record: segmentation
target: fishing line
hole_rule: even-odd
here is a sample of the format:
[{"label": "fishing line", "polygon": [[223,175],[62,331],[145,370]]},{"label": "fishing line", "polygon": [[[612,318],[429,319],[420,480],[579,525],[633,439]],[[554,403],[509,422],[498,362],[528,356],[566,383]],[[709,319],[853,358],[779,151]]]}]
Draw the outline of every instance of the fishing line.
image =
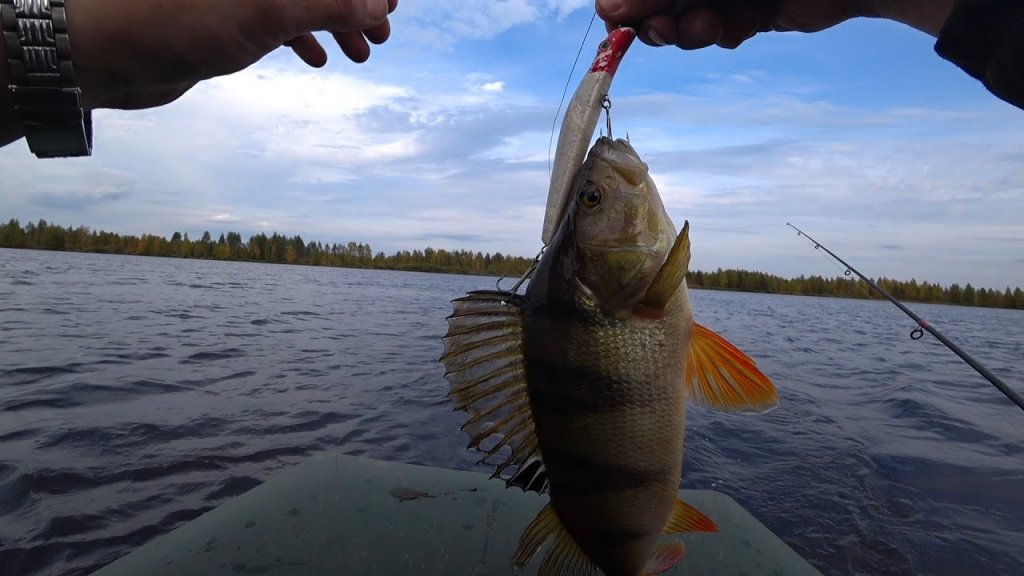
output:
[{"label": "fishing line", "polygon": [[873,289],[892,303],[917,323],[918,327],[911,332],[911,338],[918,341],[923,335],[923,331],[927,331],[958,356],[1000,391],[1017,406],[1024,410],[1024,398],[980,363],[900,302],[886,291],[823,245],[787,221],[786,225],[796,230],[797,234],[806,238],[813,244],[815,249],[821,249],[839,263],[846,267],[845,275],[855,274]]},{"label": "fishing line", "polygon": [[506,291],[501,288],[501,283],[507,278],[504,274],[497,280],[495,285],[497,290],[507,292],[509,296],[514,296],[520,288],[532,274],[538,266],[546,248],[546,246],[540,250],[527,270],[510,290]]},{"label": "fishing line", "polygon": [[548,175],[550,180],[552,168],[552,147],[558,119],[574,73],[590,32],[594,23],[597,14],[595,10],[591,18],[584,36],[580,45],[564,87],[560,102],[553,119],[549,140],[548,157]]}]

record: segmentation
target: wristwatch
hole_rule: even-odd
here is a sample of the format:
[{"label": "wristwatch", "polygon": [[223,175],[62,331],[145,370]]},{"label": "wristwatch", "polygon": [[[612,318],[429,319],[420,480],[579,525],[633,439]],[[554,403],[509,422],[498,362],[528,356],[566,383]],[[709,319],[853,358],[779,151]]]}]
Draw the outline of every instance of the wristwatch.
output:
[{"label": "wristwatch", "polygon": [[79,156],[92,155],[92,132],[91,111],[83,110],[81,91],[74,79],[64,0],[0,0],[0,16],[10,69],[10,83],[8,88],[31,151],[39,158]]}]

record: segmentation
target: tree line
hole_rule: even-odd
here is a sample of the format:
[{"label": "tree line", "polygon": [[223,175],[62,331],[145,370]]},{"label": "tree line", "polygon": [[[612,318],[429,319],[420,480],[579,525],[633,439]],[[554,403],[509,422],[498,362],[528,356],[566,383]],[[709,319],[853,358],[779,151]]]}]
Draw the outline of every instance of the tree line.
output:
[{"label": "tree line", "polygon": [[[21,225],[16,218],[0,226],[0,247],[153,256],[299,264],[304,265],[365,268],[516,277],[526,272],[533,260],[524,257],[468,251],[427,248],[410,252],[406,250],[387,255],[383,252],[374,252],[370,245],[354,242],[325,244],[318,241],[306,242],[299,236],[255,234],[244,241],[238,232],[221,233],[216,240],[207,231],[198,239],[190,239],[187,233],[174,232],[170,239],[148,234],[137,236],[92,230],[84,226],[74,228],[55,225],[42,220]],[[855,278],[841,277],[830,278],[814,275],[788,279],[762,272],[730,269],[718,269],[713,272],[691,271],[687,277],[689,287],[765,293],[812,295],[851,298],[876,298],[865,283]],[[955,284],[948,286],[924,282],[877,278],[876,283],[900,300],[975,306],[1024,309],[1024,292],[1021,288],[998,290]]]},{"label": "tree line", "polygon": [[327,244],[316,241],[305,242],[300,235],[288,236],[275,233],[269,236],[263,233],[251,235],[246,242],[238,232],[221,233],[215,240],[207,230],[199,239],[191,239],[187,233],[174,232],[170,238],[148,234],[137,236],[92,230],[84,225],[74,228],[55,225],[42,220],[22,226],[16,218],[0,226],[0,247],[167,257],[247,261],[335,267],[372,268],[447,273],[516,276],[524,274],[533,260],[523,257],[468,251],[427,248],[423,250],[399,251],[389,256],[380,251],[374,252],[369,244],[352,242]]},{"label": "tree line", "polygon": [[[730,269],[718,269],[713,272],[691,271],[687,276],[688,287],[730,290],[749,292],[811,295],[847,298],[878,299],[883,298],[873,292],[866,283],[854,277],[837,277],[829,278],[816,275],[788,279],[764,273]],[[1001,291],[987,288],[976,288],[969,283],[963,286],[956,283],[948,286],[916,280],[903,281],[882,277],[873,280],[877,285],[899,300],[920,302],[1017,309],[1024,309],[1024,291],[1019,287],[1012,289],[1008,287]]]}]

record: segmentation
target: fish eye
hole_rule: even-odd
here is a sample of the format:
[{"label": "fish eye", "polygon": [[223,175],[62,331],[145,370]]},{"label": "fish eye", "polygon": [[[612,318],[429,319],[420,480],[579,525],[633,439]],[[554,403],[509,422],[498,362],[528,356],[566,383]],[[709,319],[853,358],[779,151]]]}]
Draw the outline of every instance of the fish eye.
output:
[{"label": "fish eye", "polygon": [[603,196],[601,190],[595,187],[590,187],[581,191],[578,198],[585,208],[594,208],[600,204]]},{"label": "fish eye", "polygon": [[605,40],[600,43],[598,50],[600,53],[609,49],[611,45],[609,41]]}]

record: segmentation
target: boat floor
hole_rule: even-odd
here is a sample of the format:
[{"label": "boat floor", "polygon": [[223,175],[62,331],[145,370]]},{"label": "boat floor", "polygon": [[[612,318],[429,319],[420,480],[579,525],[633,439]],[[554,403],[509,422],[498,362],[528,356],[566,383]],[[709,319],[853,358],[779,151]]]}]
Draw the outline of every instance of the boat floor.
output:
[{"label": "boat floor", "polygon": [[[94,573],[98,576],[152,575],[399,575],[511,575],[510,561],[521,533],[547,501],[547,497],[506,488],[501,481],[488,479],[486,474],[380,461],[345,455],[332,455],[307,461],[159,538]],[[681,490],[680,497],[701,510],[719,525],[719,533],[679,535],[687,550],[682,562],[666,574],[693,575],[782,575],[819,576],[819,572],[729,497],[715,491]],[[538,554],[522,574],[534,574],[543,554]]]}]

